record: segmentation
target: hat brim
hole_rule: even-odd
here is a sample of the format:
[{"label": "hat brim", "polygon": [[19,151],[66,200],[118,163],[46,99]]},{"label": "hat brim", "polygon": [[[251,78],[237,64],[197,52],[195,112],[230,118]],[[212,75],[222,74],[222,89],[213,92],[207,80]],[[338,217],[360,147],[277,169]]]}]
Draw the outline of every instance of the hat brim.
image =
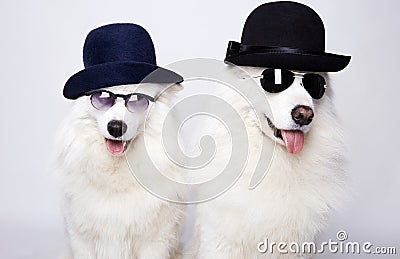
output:
[{"label": "hat brim", "polygon": [[351,57],[349,56],[326,53],[318,54],[296,53],[288,53],[276,51],[265,51],[267,52],[245,53],[227,57],[224,61],[241,66],[249,66],[262,67],[286,69],[302,71],[325,72],[337,72],[345,68],[349,64]]},{"label": "hat brim", "polygon": [[183,81],[183,78],[178,74],[172,71],[153,64],[140,62],[111,62],[97,65],[86,68],[78,72],[69,78],[64,86],[63,93],[64,97],[71,99],[76,99],[91,91],[107,87],[128,84],[151,83],[179,83]]}]

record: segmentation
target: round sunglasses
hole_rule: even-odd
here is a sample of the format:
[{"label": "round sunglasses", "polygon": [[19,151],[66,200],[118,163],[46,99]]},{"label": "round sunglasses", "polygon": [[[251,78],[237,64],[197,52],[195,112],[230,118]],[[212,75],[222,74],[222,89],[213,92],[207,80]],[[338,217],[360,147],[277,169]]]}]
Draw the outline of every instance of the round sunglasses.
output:
[{"label": "round sunglasses", "polygon": [[90,96],[91,103],[93,107],[97,109],[102,111],[107,110],[114,105],[117,98],[121,98],[124,99],[127,110],[134,113],[137,112],[143,112],[147,109],[149,105],[149,101],[154,102],[154,98],[144,94],[138,93],[133,93],[125,95],[120,94],[116,94],[106,90],[96,90],[98,91],[93,91],[86,94],[88,96]]},{"label": "round sunglasses", "polygon": [[261,85],[264,90],[270,93],[278,93],[283,91],[287,89],[293,83],[295,78],[301,78],[302,82],[302,86],[305,88],[312,98],[316,99],[320,99],[324,95],[326,87],[326,83],[325,79],[321,75],[313,73],[307,73],[303,74],[297,73],[284,69],[265,69],[262,73],[260,80]]}]

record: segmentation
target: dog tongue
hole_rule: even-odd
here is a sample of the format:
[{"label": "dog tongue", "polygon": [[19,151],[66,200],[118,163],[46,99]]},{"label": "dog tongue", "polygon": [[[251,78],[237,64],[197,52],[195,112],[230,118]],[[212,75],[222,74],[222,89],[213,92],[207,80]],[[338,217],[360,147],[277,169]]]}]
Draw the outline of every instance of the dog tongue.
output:
[{"label": "dog tongue", "polygon": [[119,155],[123,153],[124,151],[124,143],[123,141],[113,140],[106,139],[106,145],[109,152],[113,155]]},{"label": "dog tongue", "polygon": [[283,139],[288,152],[294,154],[295,154],[299,153],[302,149],[304,142],[304,135],[302,131],[288,130],[281,130],[282,137]]}]

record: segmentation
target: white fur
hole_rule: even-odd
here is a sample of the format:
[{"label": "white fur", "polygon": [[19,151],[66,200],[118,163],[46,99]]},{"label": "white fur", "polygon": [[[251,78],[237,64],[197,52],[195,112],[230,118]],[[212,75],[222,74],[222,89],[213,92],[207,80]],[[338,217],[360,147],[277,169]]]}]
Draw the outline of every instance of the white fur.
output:
[{"label": "white fur", "polygon": [[[176,253],[179,242],[183,213],[182,206],[159,199],[148,192],[133,177],[124,156],[112,156],[107,150],[105,143],[105,138],[112,138],[107,131],[107,123],[113,119],[125,120],[129,128],[121,139],[131,140],[126,152],[129,157],[133,157],[135,163],[141,163],[144,151],[138,143],[140,134],[146,134],[149,143],[153,144],[158,141],[154,136],[159,136],[162,124],[160,117],[168,111],[169,99],[172,95],[164,93],[156,101],[153,105],[152,116],[146,120],[146,130],[143,132],[144,114],[129,113],[120,101],[107,111],[98,111],[91,106],[89,98],[85,96],[77,100],[70,115],[65,121],[60,131],[57,143],[57,158],[56,163],[61,173],[64,197],[63,210],[65,220],[66,230],[70,243],[66,258],[105,258],[171,258]],[[136,85],[110,87],[107,90],[117,93],[140,92],[155,95],[161,91],[165,86],[147,85],[142,92]],[[166,175],[179,177],[176,172],[170,169],[163,156],[154,153],[153,159],[157,162],[158,168]],[[142,165],[141,169],[146,170],[146,165]]]},{"label": "white fur", "polygon": [[[196,229],[196,238],[192,254],[187,257],[210,258],[300,258],[292,254],[262,254],[257,251],[257,244],[267,237],[270,242],[299,242],[312,241],[325,225],[329,212],[339,204],[344,187],[345,174],[342,165],[343,146],[341,130],[338,124],[332,103],[330,86],[328,81],[328,88],[321,100],[313,100],[300,84],[300,80],[296,79],[288,89],[278,94],[266,94],[271,106],[273,114],[273,123],[280,129],[297,129],[305,132],[305,142],[302,151],[298,154],[292,154],[288,153],[281,140],[274,137],[269,127],[264,133],[257,124],[257,114],[262,123],[266,123],[265,112],[255,104],[256,115],[248,106],[237,107],[245,119],[249,136],[249,160],[242,176],[232,188],[217,198],[197,206]],[[259,140],[262,137],[277,141],[273,160],[269,172],[258,187],[252,190],[249,189],[249,181],[257,161],[260,148]],[[301,128],[294,124],[290,116],[291,110],[298,104],[311,106],[316,114],[313,121],[310,125]],[[263,68],[243,67],[252,76],[260,75]],[[218,140],[230,139],[226,132],[217,134]],[[230,103],[237,105],[242,102],[236,96]],[[231,73],[238,80],[244,80],[242,75]],[[230,151],[227,147],[225,156],[229,156]],[[213,168],[208,168],[209,172],[215,174]],[[301,255],[303,259],[308,255]],[[245,80],[254,80],[250,78]]]}]

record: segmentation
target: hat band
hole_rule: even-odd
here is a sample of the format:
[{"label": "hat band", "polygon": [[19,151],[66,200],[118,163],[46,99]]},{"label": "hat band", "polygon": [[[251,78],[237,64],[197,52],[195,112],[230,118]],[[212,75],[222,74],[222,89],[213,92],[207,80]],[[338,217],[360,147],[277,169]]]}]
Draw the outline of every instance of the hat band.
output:
[{"label": "hat band", "polygon": [[226,58],[231,58],[241,54],[260,53],[264,52],[275,53],[301,54],[316,55],[327,55],[328,53],[323,52],[319,51],[315,51],[303,49],[294,48],[286,47],[264,46],[262,46],[242,44],[238,42],[233,41],[229,41],[228,46]]}]

